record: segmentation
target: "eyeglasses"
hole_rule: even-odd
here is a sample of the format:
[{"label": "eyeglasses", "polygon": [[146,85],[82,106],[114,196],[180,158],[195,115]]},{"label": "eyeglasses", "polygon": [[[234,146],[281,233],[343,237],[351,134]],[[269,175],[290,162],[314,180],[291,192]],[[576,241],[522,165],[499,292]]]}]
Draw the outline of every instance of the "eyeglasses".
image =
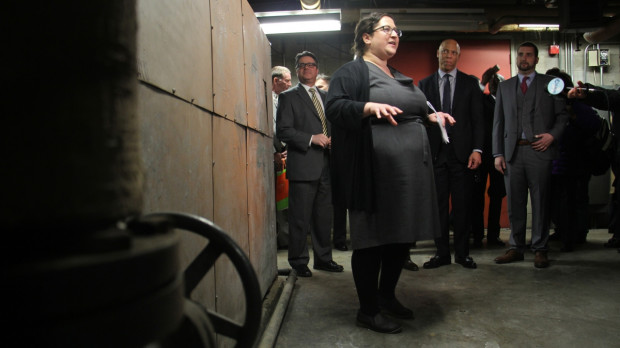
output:
[{"label": "eyeglasses", "polygon": [[317,64],[315,63],[299,63],[296,65],[297,69],[303,69],[307,67],[308,68],[316,68],[317,66]]},{"label": "eyeglasses", "polygon": [[402,36],[402,30],[401,30],[397,28],[393,28],[389,26],[385,25],[387,26],[382,26],[374,29],[373,31],[377,31],[380,30],[384,32],[386,34],[390,36],[393,30],[399,38],[400,37]]}]

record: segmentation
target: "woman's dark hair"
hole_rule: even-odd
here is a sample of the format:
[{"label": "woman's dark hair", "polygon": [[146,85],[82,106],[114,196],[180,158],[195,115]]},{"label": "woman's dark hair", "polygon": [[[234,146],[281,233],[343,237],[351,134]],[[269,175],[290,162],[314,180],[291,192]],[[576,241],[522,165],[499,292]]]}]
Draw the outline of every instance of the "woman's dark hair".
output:
[{"label": "woman's dark hair", "polygon": [[374,33],[375,25],[384,17],[388,17],[392,18],[388,13],[382,13],[374,12],[369,15],[361,19],[357,24],[355,30],[355,37],[354,42],[352,48],[352,53],[357,57],[361,57],[364,53],[366,46],[363,39],[363,34],[367,33],[371,35]]}]

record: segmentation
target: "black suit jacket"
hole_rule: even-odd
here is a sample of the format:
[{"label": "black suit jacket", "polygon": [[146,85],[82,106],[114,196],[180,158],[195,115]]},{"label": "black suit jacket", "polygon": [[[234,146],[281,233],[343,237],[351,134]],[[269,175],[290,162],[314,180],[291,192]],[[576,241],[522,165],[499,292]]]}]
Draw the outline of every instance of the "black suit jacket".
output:
[{"label": "black suit jacket", "polygon": [[[306,181],[319,180],[324,164],[324,155],[327,150],[315,145],[310,145],[311,135],[322,133],[322,124],[317,111],[308,93],[302,85],[298,84],[297,86],[281,93],[279,98],[276,121],[277,137],[287,144],[287,176],[288,180]],[[317,89],[324,104],[326,98],[326,93]],[[330,126],[329,121],[326,120],[329,134]]]},{"label": "black suit jacket", "polygon": [[[453,144],[457,159],[463,163],[467,163],[469,157],[474,149],[482,150],[484,145],[483,94],[476,79],[458,70],[457,71],[454,96],[452,103],[452,111],[451,116],[455,118],[456,122],[452,128],[450,142]],[[419,82],[419,86],[425,95],[428,101],[439,111],[441,107],[441,102],[439,88],[439,73],[436,72]],[[442,144],[441,133],[438,126],[428,128],[429,141],[431,146],[431,151],[435,162]]]}]

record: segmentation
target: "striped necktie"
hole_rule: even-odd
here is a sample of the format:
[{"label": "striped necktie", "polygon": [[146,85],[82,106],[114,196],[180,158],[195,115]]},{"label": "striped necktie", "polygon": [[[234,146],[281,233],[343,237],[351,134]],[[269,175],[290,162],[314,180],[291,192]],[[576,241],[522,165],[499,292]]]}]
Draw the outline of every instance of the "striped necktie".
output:
[{"label": "striped necktie", "polygon": [[319,115],[322,124],[323,134],[328,137],[326,118],[322,107],[317,97],[316,96],[316,92],[314,88],[310,88],[309,90],[311,93],[312,97],[312,101]]}]

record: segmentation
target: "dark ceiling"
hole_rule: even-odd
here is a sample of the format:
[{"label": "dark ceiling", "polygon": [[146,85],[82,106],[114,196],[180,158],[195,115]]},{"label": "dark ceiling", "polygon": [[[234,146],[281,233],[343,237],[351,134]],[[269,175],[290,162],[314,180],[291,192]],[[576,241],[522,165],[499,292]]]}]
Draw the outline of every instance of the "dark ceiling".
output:
[{"label": "dark ceiling", "polygon": [[[373,10],[388,10],[402,29],[415,31],[488,32],[494,34],[500,31],[519,31],[517,24],[531,24],[535,23],[560,24],[560,30],[564,32],[585,32],[606,30],[605,39],[614,38],[620,31],[620,0],[431,0],[321,0],[321,9],[341,9],[342,13],[343,31],[351,30],[361,14]],[[286,11],[302,10],[301,2],[309,4],[319,0],[247,0],[255,12]],[[420,23],[428,22],[421,27]]]}]

